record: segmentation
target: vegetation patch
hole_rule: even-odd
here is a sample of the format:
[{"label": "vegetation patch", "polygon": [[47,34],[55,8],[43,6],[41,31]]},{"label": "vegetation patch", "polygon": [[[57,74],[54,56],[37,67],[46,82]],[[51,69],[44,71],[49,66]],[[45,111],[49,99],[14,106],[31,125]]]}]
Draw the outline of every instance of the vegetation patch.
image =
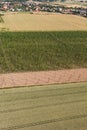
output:
[{"label": "vegetation patch", "polygon": [[12,72],[27,71],[34,71],[49,70],[68,69],[74,68],[87,67],[87,32],[85,31],[67,31],[63,32],[0,32],[0,73]]},{"label": "vegetation patch", "polygon": [[0,23],[4,23],[4,21],[1,15],[0,16]]}]

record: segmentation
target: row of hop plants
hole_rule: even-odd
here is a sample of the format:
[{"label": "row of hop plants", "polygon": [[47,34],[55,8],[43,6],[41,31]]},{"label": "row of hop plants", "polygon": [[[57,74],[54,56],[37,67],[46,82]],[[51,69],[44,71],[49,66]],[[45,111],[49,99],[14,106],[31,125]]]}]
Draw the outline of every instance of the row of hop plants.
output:
[{"label": "row of hop plants", "polygon": [[[1,33],[0,34],[0,39],[1,43],[0,48],[0,64],[1,72],[23,71],[31,71],[48,70],[67,69],[75,67],[87,67],[87,39],[86,41],[87,33],[85,32],[3,32]],[[4,49],[4,53],[3,51]]]}]

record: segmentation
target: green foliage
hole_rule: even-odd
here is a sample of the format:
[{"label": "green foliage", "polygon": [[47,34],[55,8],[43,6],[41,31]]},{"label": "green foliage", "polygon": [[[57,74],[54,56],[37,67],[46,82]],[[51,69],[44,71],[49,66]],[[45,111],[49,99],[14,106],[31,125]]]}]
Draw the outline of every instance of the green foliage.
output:
[{"label": "green foliage", "polygon": [[4,21],[2,17],[2,14],[0,14],[0,23],[3,23]]},{"label": "green foliage", "polygon": [[83,67],[87,67],[87,32],[82,32],[78,31],[74,32],[71,31],[67,32],[1,32],[0,35],[0,73],[7,72],[25,71],[29,71],[48,70],[67,69],[72,68]]}]

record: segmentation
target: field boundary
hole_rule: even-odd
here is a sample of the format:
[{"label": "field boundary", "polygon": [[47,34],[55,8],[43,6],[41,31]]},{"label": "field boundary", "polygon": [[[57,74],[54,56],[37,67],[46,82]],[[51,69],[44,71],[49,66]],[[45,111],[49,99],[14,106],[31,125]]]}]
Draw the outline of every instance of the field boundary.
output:
[{"label": "field boundary", "polygon": [[79,69],[75,69],[65,70],[49,71],[32,72],[26,72],[14,73],[0,74],[0,88],[18,87],[19,86],[33,86],[42,85],[62,83],[70,83],[77,82],[75,83],[80,82],[86,82],[87,80],[87,68],[81,68]]}]

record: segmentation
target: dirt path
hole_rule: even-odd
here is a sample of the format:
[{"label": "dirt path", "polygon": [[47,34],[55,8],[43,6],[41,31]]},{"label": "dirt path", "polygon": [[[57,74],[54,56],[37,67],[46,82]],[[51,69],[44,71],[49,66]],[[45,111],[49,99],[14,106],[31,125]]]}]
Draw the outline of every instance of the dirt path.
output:
[{"label": "dirt path", "polygon": [[45,71],[35,72],[30,72],[16,73],[0,74],[0,88],[10,87],[25,86],[40,85],[51,84],[60,83],[64,83],[79,82],[83,82],[87,81],[87,68],[83,68],[79,69],[75,69],[67,70],[49,71]]}]

